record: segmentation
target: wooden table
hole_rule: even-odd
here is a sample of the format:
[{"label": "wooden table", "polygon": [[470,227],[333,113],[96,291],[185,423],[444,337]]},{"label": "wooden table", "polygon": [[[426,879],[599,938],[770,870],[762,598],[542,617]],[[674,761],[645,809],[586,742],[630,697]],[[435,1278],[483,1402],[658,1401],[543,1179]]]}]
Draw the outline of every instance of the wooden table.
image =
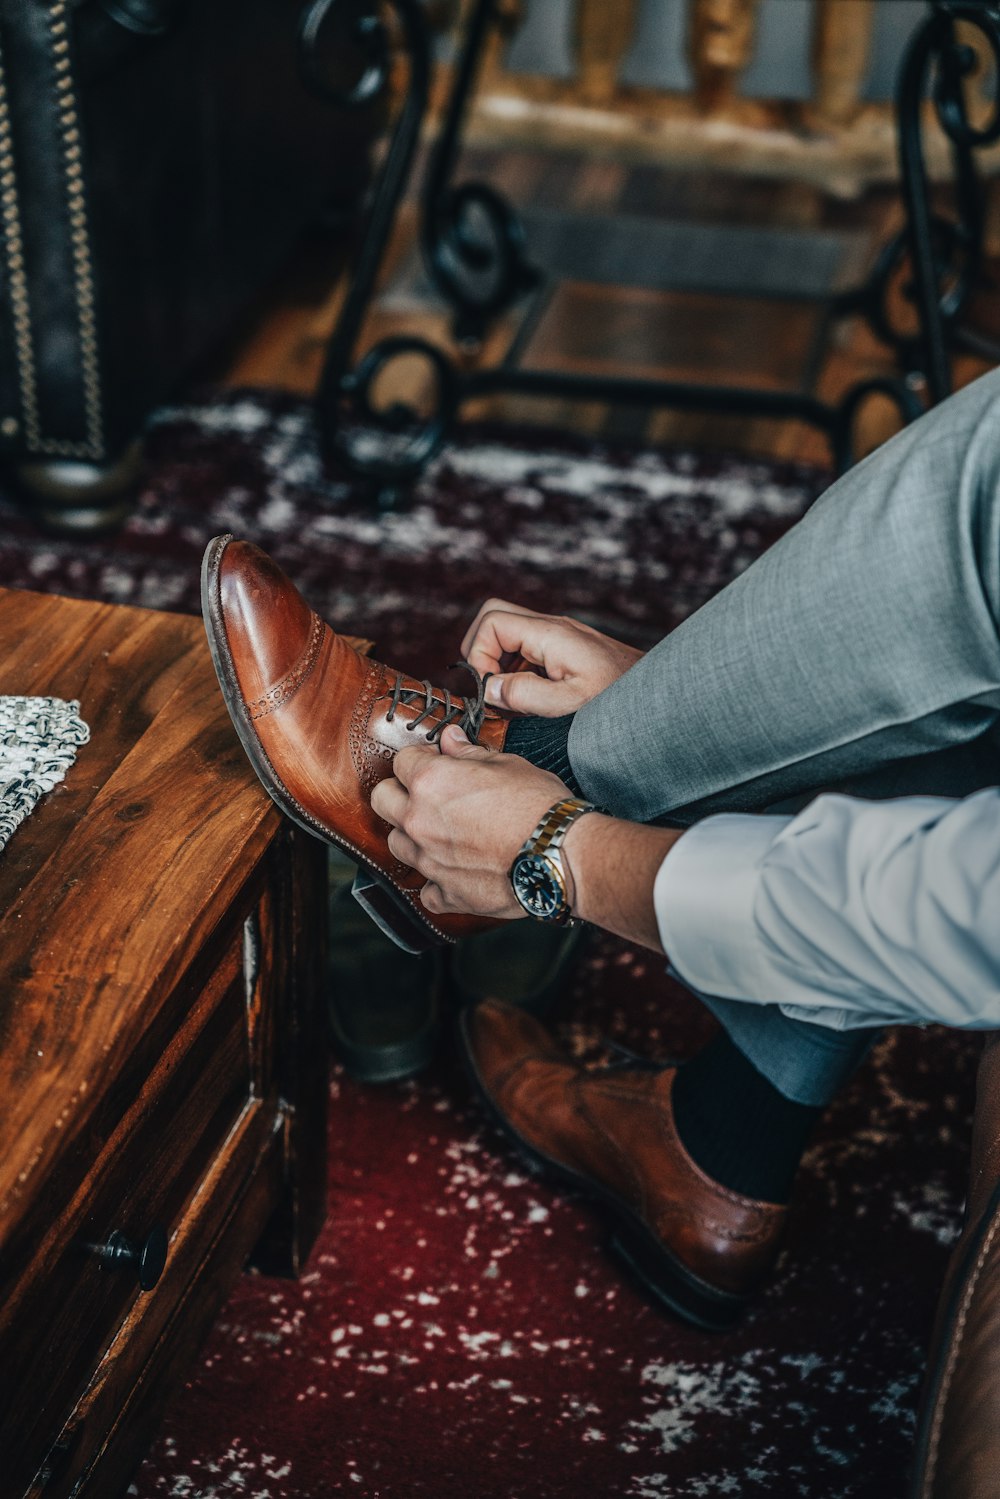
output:
[{"label": "wooden table", "polygon": [[[322,992],[325,922],[325,849],[280,818],[250,771],[222,705],[199,620],[0,589],[0,692],[79,699],[92,736],[62,784],[43,800],[0,855],[0,1467],[3,1496],[112,1496],[121,1492],[147,1444],[166,1402],[252,1249],[269,1270],[297,1272],[323,1220],[326,1073]],[[164,1238],[166,1267],[155,1278]]]}]

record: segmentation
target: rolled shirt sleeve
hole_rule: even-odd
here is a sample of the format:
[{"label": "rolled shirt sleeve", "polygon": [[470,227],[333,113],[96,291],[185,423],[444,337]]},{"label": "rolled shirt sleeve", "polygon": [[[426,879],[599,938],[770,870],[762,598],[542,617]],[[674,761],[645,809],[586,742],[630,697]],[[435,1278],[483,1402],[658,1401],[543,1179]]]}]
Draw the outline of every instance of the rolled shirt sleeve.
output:
[{"label": "rolled shirt sleeve", "polygon": [[821,796],[795,818],[723,815],[706,819],[682,835],[661,866],[653,889],[660,937],[672,966],[693,989],[710,996],[779,1005],[785,1014],[839,1029],[894,1023],[938,1022],[967,1029],[1000,1027],[1000,789],[994,788],[960,800],[923,796],[876,803],[837,795]]}]

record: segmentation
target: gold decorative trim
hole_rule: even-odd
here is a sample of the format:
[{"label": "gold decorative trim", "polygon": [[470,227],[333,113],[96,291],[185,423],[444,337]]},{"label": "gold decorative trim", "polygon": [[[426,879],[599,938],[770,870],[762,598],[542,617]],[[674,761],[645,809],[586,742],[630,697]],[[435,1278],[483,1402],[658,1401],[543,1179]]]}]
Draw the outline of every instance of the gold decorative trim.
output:
[{"label": "gold decorative trim", "polygon": [[[54,0],[48,13],[55,80],[60,136],[66,184],[77,318],[80,341],[86,439],[81,442],[44,437],[41,427],[32,322],[6,76],[0,52],[0,216],[13,326],[21,416],[26,447],[30,453],[99,461],[104,456],[102,413],[94,284],[87,220],[79,122],[72,77],[66,0]],[[9,414],[2,421],[3,436],[16,436]]]},{"label": "gold decorative trim", "polygon": [[55,0],[48,11],[67,198],[81,356],[87,440],[82,445],[48,440],[40,444],[43,451],[61,455],[99,458],[103,456],[103,430],[94,282],[89,237],[79,121],[72,75],[66,0]]},{"label": "gold decorative trim", "polygon": [[21,412],[25,436],[30,447],[38,448],[42,441],[39,418],[37,384],[32,337],[30,308],[18,198],[9,106],[2,53],[0,53],[0,209],[13,327]]}]

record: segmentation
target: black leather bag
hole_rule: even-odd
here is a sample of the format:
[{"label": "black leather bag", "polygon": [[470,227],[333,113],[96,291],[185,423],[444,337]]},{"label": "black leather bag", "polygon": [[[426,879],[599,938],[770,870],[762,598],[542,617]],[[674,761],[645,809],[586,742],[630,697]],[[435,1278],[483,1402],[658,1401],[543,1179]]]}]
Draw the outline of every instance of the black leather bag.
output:
[{"label": "black leather bag", "polygon": [[336,200],[349,204],[362,190],[367,170],[366,121],[321,101],[302,81],[298,55],[299,0],[0,0],[0,455],[36,496],[40,511],[82,524],[106,514],[106,495],[122,485],[123,459],[147,416],[276,269],[302,227]]}]

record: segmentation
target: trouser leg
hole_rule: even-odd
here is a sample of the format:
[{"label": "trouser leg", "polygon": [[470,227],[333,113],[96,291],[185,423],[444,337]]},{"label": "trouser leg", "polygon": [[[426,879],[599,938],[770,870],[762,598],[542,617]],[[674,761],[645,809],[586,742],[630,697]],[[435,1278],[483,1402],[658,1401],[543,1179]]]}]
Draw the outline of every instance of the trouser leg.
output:
[{"label": "trouser leg", "polygon": [[747,1005],[737,1000],[700,996],[742,1053],[780,1093],[797,1103],[824,1108],[854,1073],[881,1033],[877,1028],[838,1031],[785,1015],[777,1006]]},{"label": "trouser leg", "polygon": [[758,808],[808,788],[830,785],[887,763],[973,740],[998,716],[1000,701],[1000,373],[996,370],[941,404],[836,482],[797,526],[741,576],[645,656],[633,669],[576,715],[569,737],[569,757],[577,780],[591,798],[623,817],[646,822],[670,814]]},{"label": "trouser leg", "polygon": [[[716,810],[753,810],[832,786],[873,797],[928,792],[959,794],[996,780],[995,762],[979,752],[1000,710],[1000,374],[993,372],[934,410],[839,480],[788,535],[733,584],[655,648],[630,673],[576,715],[568,747],[575,776],[589,796],[623,817],[687,823]],[[777,1009],[703,996],[741,1050],[788,1097],[809,1105],[827,1103],[871,1047],[873,1031],[838,1032],[787,1017]]]}]

